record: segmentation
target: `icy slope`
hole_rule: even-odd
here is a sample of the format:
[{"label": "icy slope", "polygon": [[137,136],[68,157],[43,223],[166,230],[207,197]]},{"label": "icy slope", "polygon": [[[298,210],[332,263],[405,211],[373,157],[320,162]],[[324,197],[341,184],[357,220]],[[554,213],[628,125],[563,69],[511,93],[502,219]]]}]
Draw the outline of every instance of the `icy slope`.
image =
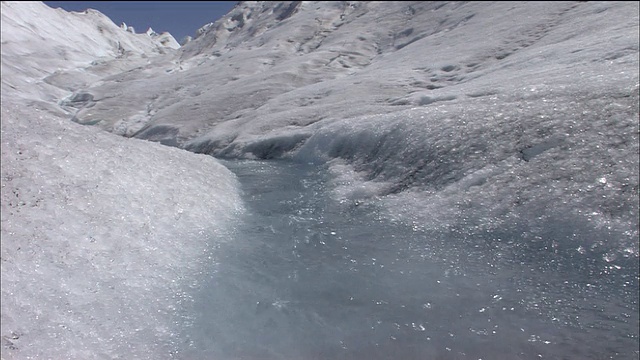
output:
[{"label": "icy slope", "polygon": [[83,12],[67,12],[61,9],[52,9],[40,2],[16,2],[4,1],[2,5],[2,83],[17,91],[21,96],[36,99],[56,100],[69,93],[58,91],[56,86],[68,89],[88,86],[106,75],[131,69],[135,61],[148,62],[142,58],[175,51],[179,46],[170,34],[155,35],[131,33],[120,28],[100,12],[90,9]]},{"label": "icy slope", "polygon": [[184,46],[174,67],[150,65],[137,71],[120,74],[84,91],[101,100],[72,110],[74,120],[122,134],[154,140],[200,152],[229,157],[270,158],[290,155],[305,161],[327,161],[339,157],[360,174],[369,196],[397,194],[422,210],[406,210],[421,223],[428,222],[434,212],[419,205],[433,202],[432,194],[447,198],[437,213],[455,217],[471,208],[490,223],[494,216],[506,216],[524,206],[535,213],[548,208],[599,223],[620,222],[624,239],[614,252],[637,251],[638,148],[638,3],[632,2],[328,2],[242,2],[219,22],[202,27],[202,35]]},{"label": "icy slope", "polygon": [[[229,223],[242,209],[234,176],[210,156],[199,155],[140,140],[123,138],[71,122],[56,104],[55,98],[70,92],[50,84],[73,86],[90,83],[106,74],[119,72],[168,50],[157,46],[147,34],[137,35],[123,31],[98,12],[72,13],[50,9],[39,3],[2,2],[2,78],[1,263],[1,350],[3,359],[28,359],[163,358],[181,343],[178,332],[187,320],[185,313],[196,290],[195,276],[211,262],[211,239],[224,239]],[[125,52],[118,52],[117,42]],[[98,35],[101,27],[106,35]]]},{"label": "icy slope", "polygon": [[197,286],[192,280],[210,261],[213,250],[206,245],[225,238],[227,226],[241,208],[234,177],[212,158],[139,140],[125,139],[74,124],[23,104],[9,104],[3,98],[2,117],[2,330],[4,359],[51,358],[163,358],[180,340],[176,329],[184,324],[184,313]]},{"label": "icy slope", "polygon": [[[600,315],[624,322],[625,329],[637,329],[638,219],[638,2],[242,2],[221,20],[202,28],[201,35],[177,51],[132,43],[134,35],[108,24],[126,51],[110,40],[92,46],[95,36],[85,37],[102,17],[94,13],[49,15],[52,10],[31,5],[53,24],[10,14],[24,8],[4,2],[2,16],[2,225],[2,334],[11,357],[39,356],[42,349],[53,349],[52,355],[84,357],[85,353],[69,354],[70,349],[98,353],[108,357],[173,349],[172,315],[163,312],[189,296],[187,283],[176,300],[157,294],[163,282],[185,278],[199,269],[203,243],[199,230],[222,237],[231,214],[240,209],[234,177],[212,159],[134,140],[130,142],[61,120],[90,124],[120,135],[153,140],[198,152],[229,157],[263,158],[288,157],[299,161],[329,165],[335,176],[332,193],[346,208],[379,199],[386,207],[385,218],[411,225],[427,239],[412,245],[421,256],[431,256],[446,263],[459,264],[465,256],[515,280],[529,282],[531,311],[543,317],[578,308],[568,321],[584,332],[594,325],[579,319],[595,296],[622,311]],[[102,248],[91,265],[84,255],[99,243]],[[52,27],[69,30],[67,43]],[[111,291],[115,300],[105,305],[99,302]],[[131,309],[120,327],[121,307]],[[106,305],[104,319],[91,314]],[[25,243],[32,254],[20,262]],[[71,279],[62,286],[48,286],[62,278]],[[41,298],[28,308],[25,298]],[[173,194],[177,196],[158,200],[157,194]],[[89,24],[73,21],[89,15]],[[191,231],[194,223],[210,227]],[[84,305],[88,313],[73,312]],[[183,248],[185,237],[194,243]]]}]

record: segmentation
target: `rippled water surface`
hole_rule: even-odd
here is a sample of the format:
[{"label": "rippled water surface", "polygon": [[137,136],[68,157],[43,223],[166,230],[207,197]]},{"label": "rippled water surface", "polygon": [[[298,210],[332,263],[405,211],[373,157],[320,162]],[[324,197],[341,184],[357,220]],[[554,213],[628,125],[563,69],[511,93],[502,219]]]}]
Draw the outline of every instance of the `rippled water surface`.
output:
[{"label": "rippled water surface", "polygon": [[455,238],[431,234],[389,221],[374,202],[344,204],[331,199],[327,173],[322,167],[284,162],[237,161],[226,163],[238,176],[242,184],[248,210],[232,237],[221,242],[215,252],[215,262],[204,283],[204,291],[195,299],[196,313],[188,340],[192,345],[183,354],[188,358],[245,359],[610,359],[638,359],[637,270],[620,269],[615,281],[601,280],[580,262],[573,271],[570,259],[561,266],[548,266],[546,257],[535,254],[519,254],[523,259],[494,263],[496,247],[478,247]]}]

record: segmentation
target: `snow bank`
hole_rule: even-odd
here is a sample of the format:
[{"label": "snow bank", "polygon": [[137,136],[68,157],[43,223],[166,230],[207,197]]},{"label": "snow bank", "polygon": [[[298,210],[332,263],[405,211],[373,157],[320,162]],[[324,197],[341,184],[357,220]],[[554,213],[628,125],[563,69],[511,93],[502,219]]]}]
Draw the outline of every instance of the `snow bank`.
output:
[{"label": "snow bank", "polygon": [[187,310],[191,296],[199,284],[192,282],[198,272],[204,270],[215,255],[211,244],[224,240],[227,226],[241,208],[235,177],[212,158],[145,141],[121,138],[59,119],[42,110],[18,104],[8,104],[3,98],[2,117],[2,317],[3,358],[165,358],[179,340],[175,330],[189,320],[181,317]]},{"label": "snow bank", "polygon": [[100,99],[87,92],[69,93],[73,89],[146,63],[165,51],[146,34],[132,34],[121,30],[106,17],[98,12],[71,13],[51,9],[40,3],[2,2],[2,65],[1,276],[1,330],[3,359],[167,358],[185,345],[178,331],[191,323],[188,316],[191,299],[200,285],[194,280],[215,262],[215,244],[226,240],[232,221],[242,209],[236,177],[212,158],[142,140],[127,139],[73,123],[60,105],[67,109],[82,108]]},{"label": "snow bank", "polygon": [[[518,211],[529,212],[528,217],[534,219],[542,216],[583,219],[589,227],[615,227],[621,236],[607,246],[618,255],[637,255],[638,221],[637,205],[638,201],[638,86],[621,74],[619,79],[601,83],[599,88],[573,80],[577,85],[557,83],[543,91],[523,88],[509,93],[466,99],[462,102],[413,108],[389,114],[371,115],[338,121],[326,126],[318,126],[316,131],[295,153],[294,157],[302,161],[329,162],[344,169],[346,163],[354,173],[347,185],[354,187],[352,196],[343,188],[340,192],[345,199],[362,197],[362,187],[369,183],[369,196],[386,196],[393,207],[390,213],[428,228],[446,228],[470,221],[490,222],[478,226],[497,228],[506,218],[517,216]],[[574,249],[593,245],[577,242]],[[614,83],[627,85],[617,88],[609,87]]]},{"label": "snow bank", "polygon": [[[637,304],[637,285],[633,280],[638,274],[638,116],[638,87],[631,86],[612,94],[589,92],[590,99],[578,98],[574,94],[546,99],[552,106],[540,106],[542,99],[528,99],[517,96],[493,96],[468,102],[463,106],[447,106],[411,109],[392,114],[368,116],[340,121],[319,129],[293,156],[300,161],[327,162],[335,175],[335,199],[349,206],[357,206],[380,201],[386,205],[384,216],[424,234],[426,241],[417,246],[417,251],[447,263],[458,264],[462,254],[477,250],[474,260],[503,271],[526,266],[546,274],[546,283],[559,290],[568,277],[628,304]],[[587,308],[589,303],[567,298],[575,306]],[[496,113],[494,101],[499,104],[500,112]]]}]

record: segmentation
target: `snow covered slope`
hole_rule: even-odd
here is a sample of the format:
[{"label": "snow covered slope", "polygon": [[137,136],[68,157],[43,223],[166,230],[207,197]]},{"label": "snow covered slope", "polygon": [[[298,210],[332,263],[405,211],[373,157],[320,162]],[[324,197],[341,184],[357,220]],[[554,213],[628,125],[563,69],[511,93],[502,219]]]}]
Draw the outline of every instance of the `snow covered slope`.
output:
[{"label": "snow covered slope", "polygon": [[[133,61],[145,57],[174,51],[180,47],[170,34],[155,35],[131,33],[120,28],[100,12],[90,9],[83,12],[67,12],[61,9],[52,9],[40,2],[2,2],[2,82],[26,97],[37,99],[43,98],[50,101],[52,95],[66,94],[46,85],[60,86],[66,89],[87,86],[97,79],[112,73],[130,69]],[[26,93],[33,88],[42,89],[40,93]],[[38,87],[29,86],[34,83],[40,83]]]},{"label": "snow covered slope", "polygon": [[[488,215],[507,214],[526,205],[538,212],[561,205],[562,211],[590,221],[621,221],[630,232],[618,250],[637,249],[638,148],[638,4],[634,2],[241,2],[224,18],[201,29],[201,35],[183,47],[173,66],[161,68],[154,64],[104,80],[96,86],[77,90],[103,100],[80,104],[70,114],[76,122],[96,125],[115,133],[149,139],[216,156],[257,158],[294,157],[307,161],[344,160],[368,186],[370,195],[387,195],[420,204],[433,203],[432,193],[449,198],[439,206],[456,218],[464,208],[488,210]],[[431,209],[412,214],[422,223],[433,217]]]}]

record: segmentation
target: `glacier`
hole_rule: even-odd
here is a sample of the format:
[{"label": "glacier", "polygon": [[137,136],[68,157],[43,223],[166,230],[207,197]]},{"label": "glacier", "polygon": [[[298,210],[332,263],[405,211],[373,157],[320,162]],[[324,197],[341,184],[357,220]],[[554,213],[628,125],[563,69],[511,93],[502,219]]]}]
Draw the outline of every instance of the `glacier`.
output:
[{"label": "glacier", "polygon": [[[630,359],[638,356],[638,229],[639,115],[638,2],[299,2],[240,2],[223,18],[205,25],[181,48],[170,35],[123,30],[97,11],[68,12],[36,2],[2,2],[2,358],[181,358],[190,352],[194,357],[265,357],[386,358],[401,353],[407,358],[569,357]],[[286,341],[286,321],[307,321],[321,310],[293,307],[294,299],[283,299],[245,275],[277,269],[296,281],[297,270],[275,266],[283,249],[262,253],[265,259],[237,272],[229,254],[254,254],[244,237],[251,222],[263,233],[288,234],[295,245],[305,228],[316,228],[321,217],[284,212],[325,209],[336,223],[345,217],[362,226],[318,229],[309,239],[334,244],[336,253],[351,240],[361,253],[350,253],[366,283],[368,268],[386,284],[398,282],[398,293],[390,298],[380,324],[381,334],[357,328],[349,317],[332,336],[330,315],[317,333],[301,327],[299,335],[327,336],[327,343],[295,347]],[[245,317],[247,308],[272,317],[280,341],[264,354],[269,333],[250,332],[239,323],[216,335],[230,342],[211,345],[188,331],[217,332],[192,320],[211,298],[230,307],[223,291],[233,291],[235,281],[258,290],[240,291],[246,305],[199,317],[232,323]],[[430,301],[411,303],[422,313],[400,308],[402,294],[418,297],[415,287],[426,279],[443,282],[448,290],[434,293]],[[390,237],[408,262],[401,266],[393,257],[382,260],[384,271],[359,258],[371,250],[379,260]],[[409,320],[426,311],[440,329],[430,346],[419,341],[427,324]],[[249,197],[272,178],[282,198],[263,203]],[[285,210],[277,207],[298,192],[321,198],[326,207],[316,208],[301,199]],[[452,340],[442,336],[449,312],[477,313],[453,322]],[[257,216],[271,203],[285,220],[282,228],[269,227],[273,217]],[[384,238],[372,238],[370,246],[355,240],[366,228]],[[242,349],[229,345],[243,337],[257,342]],[[297,282],[273,281],[274,286],[290,286],[309,296]],[[488,319],[513,329],[504,331],[479,324]],[[211,276],[220,278],[220,293],[211,293]],[[357,314],[366,318],[368,306],[361,299]],[[259,292],[259,305],[246,303]],[[198,342],[213,353],[193,349]],[[403,312],[405,323],[390,319]],[[308,262],[325,253],[308,253]],[[301,184],[286,183],[287,173]],[[268,241],[256,235],[253,245]],[[336,273],[345,264],[331,263]],[[399,268],[414,275],[398,276]],[[451,300],[461,294],[471,300]]]}]

